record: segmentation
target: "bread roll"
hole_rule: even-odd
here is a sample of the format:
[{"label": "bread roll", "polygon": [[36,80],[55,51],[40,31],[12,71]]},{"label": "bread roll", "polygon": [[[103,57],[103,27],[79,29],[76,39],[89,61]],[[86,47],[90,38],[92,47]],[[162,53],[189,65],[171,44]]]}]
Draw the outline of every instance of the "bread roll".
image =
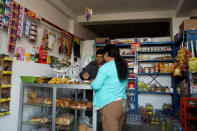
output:
[{"label": "bread roll", "polygon": [[69,114],[65,115],[63,115],[57,118],[56,119],[56,124],[66,126],[70,125],[73,121],[74,119],[73,115]]},{"label": "bread roll", "polygon": [[81,103],[81,108],[82,110],[86,110],[87,108],[87,103]]},{"label": "bread roll", "polygon": [[44,98],[45,97],[37,97],[35,98],[29,97],[27,103],[30,104],[41,104],[43,102]]},{"label": "bread roll", "polygon": [[93,107],[92,101],[88,101],[87,104],[87,108],[92,109]]},{"label": "bread roll", "polygon": [[34,90],[32,91],[29,93],[28,92],[28,97],[35,98],[37,97],[37,92]]},{"label": "bread roll", "polygon": [[82,124],[78,126],[78,131],[87,131],[87,126],[84,124]]},{"label": "bread roll", "polygon": [[50,98],[45,98],[44,103],[44,104],[49,105],[53,104],[52,103],[52,99]]}]

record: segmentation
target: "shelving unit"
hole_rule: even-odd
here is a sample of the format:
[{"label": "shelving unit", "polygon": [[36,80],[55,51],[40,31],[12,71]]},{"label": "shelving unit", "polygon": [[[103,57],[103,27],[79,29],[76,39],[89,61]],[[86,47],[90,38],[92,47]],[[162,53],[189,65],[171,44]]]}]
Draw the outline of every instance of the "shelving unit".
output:
[{"label": "shelving unit", "polygon": [[[129,103],[134,103],[135,107],[134,111],[137,112],[138,112],[138,95],[141,94],[153,94],[168,95],[172,95],[172,97],[176,97],[176,92],[174,84],[174,79],[172,76],[172,73],[137,73],[135,76],[135,78],[129,78],[129,81],[134,80],[135,84],[135,89],[131,90],[127,90],[127,92],[130,92],[135,94],[135,101],[128,100]],[[138,77],[143,76],[143,75],[147,75],[151,76],[153,80],[151,82],[155,80],[156,80],[157,84],[158,83],[156,79],[157,77],[161,75],[168,76],[172,77],[172,80],[173,93],[169,93],[155,92],[144,92],[138,91]],[[139,65],[139,63],[144,63],[165,62],[172,63],[175,61],[173,60],[138,60],[138,55],[141,54],[151,54],[149,53],[155,54],[160,53],[171,54],[172,58],[175,58],[174,47],[174,42],[172,41],[168,41],[166,42],[144,42],[140,43],[141,48],[142,47],[147,46],[169,46],[173,49],[172,50],[164,51],[147,51],[135,52],[135,54],[133,55],[122,55],[123,58],[134,58],[134,61],[135,65]],[[116,44],[118,47],[123,48],[131,48],[131,44]],[[104,44],[100,45],[102,44],[97,45],[95,40],[95,48],[103,47],[105,46]],[[173,103],[176,103],[177,101],[177,99],[173,99]],[[134,69],[134,67],[128,67],[128,69]],[[174,105],[174,111],[176,107]],[[128,110],[128,112],[133,112],[129,110]]]},{"label": "shelving unit", "polygon": [[[135,104],[134,105],[134,109],[131,110],[131,108],[128,108],[128,112],[135,111],[133,112],[138,112],[138,96],[137,92],[138,88],[138,81],[136,77],[132,78],[128,78],[129,83],[130,82],[134,81],[135,83],[135,89],[133,90],[127,90],[127,93],[134,93],[135,95],[134,101],[130,100],[126,101],[129,103]],[[120,55],[124,58],[133,58],[134,60],[134,65],[137,65],[137,60],[136,55],[137,57],[137,52],[134,53],[136,54],[128,55]],[[115,44],[121,48],[125,48],[129,49],[131,48],[131,44]],[[100,48],[101,46],[101,48],[105,46],[105,44],[96,44],[96,39],[95,42],[95,48]],[[129,70],[134,70],[134,66],[132,67],[128,67]]]},{"label": "shelving unit", "polygon": [[140,62],[174,62],[174,60],[137,60]]},{"label": "shelving unit", "polygon": [[10,95],[11,93],[11,85],[12,87],[11,83],[12,69],[12,65],[13,59],[8,57],[2,57],[4,58],[0,58],[0,116],[2,116],[10,114],[10,105],[11,97],[10,99],[11,95]]},{"label": "shelving unit", "polygon": [[[184,31],[180,36],[174,43],[175,43],[174,46],[174,56],[178,55],[177,54],[177,52],[180,48],[182,44],[182,43],[186,43],[184,44],[188,43],[188,47],[190,51],[191,49],[191,41],[193,41],[193,43],[197,43],[197,30],[187,30],[189,31]],[[190,84],[190,74],[188,71],[188,73],[183,75],[183,76],[185,79],[187,83],[187,87],[188,97],[191,97]],[[176,109],[175,107],[176,111],[179,111],[180,109],[180,98],[181,100],[180,96],[176,95],[176,98],[175,98],[177,102],[175,103],[174,103],[176,107]],[[174,85],[176,88],[178,81],[179,83],[179,77],[174,77],[174,81],[175,85]],[[196,44],[194,44],[194,51],[196,48]],[[197,57],[197,54],[195,54],[196,55]]]},{"label": "shelving unit", "polygon": [[[65,130],[73,130],[77,131],[78,129],[78,116],[79,110],[84,115],[85,115],[85,111],[91,111],[92,113],[93,118],[92,123],[92,127],[93,131],[96,131],[97,123],[97,114],[96,110],[92,109],[93,110],[86,109],[88,110],[81,110],[66,108],[56,107],[56,100],[59,98],[71,97],[72,96],[67,96],[69,91],[74,93],[75,99],[77,102],[78,98],[78,92],[79,90],[83,91],[83,100],[85,100],[86,96],[85,90],[91,90],[91,89],[90,85],[70,84],[55,84],[49,85],[49,84],[29,83],[22,83],[21,87],[20,98],[20,107],[22,107],[19,113],[19,129],[17,130],[24,131],[34,129],[38,129],[38,127],[46,127],[51,128],[52,131]],[[51,98],[52,100],[52,105],[38,104],[31,104],[27,103],[27,98],[28,100],[27,94],[30,90],[34,90],[38,91],[38,94],[47,98]],[[72,125],[66,126],[62,126],[56,125],[56,118],[62,114],[64,114],[65,113],[69,113],[74,114],[74,122],[70,124]],[[51,123],[45,124],[44,124],[29,122],[29,119],[35,115],[46,116],[51,116],[52,120]]]},{"label": "shelving unit", "polygon": [[[140,44],[141,46],[141,48],[146,47],[154,46],[158,47],[165,46],[170,46],[171,48],[171,50],[169,51],[142,51],[138,53],[141,55],[146,54],[150,55],[148,54],[162,54],[160,53],[170,54],[173,59],[174,60],[138,60],[139,63],[163,63],[165,62],[170,63],[174,63],[175,54],[174,51],[175,51],[174,46],[174,42],[172,41],[169,41],[165,42],[144,42]],[[163,95],[168,95],[172,96],[172,101],[173,105],[177,102],[176,96],[177,98],[175,85],[174,78],[172,75],[172,73],[138,73],[138,77],[146,75],[150,76],[153,79],[147,84],[150,84],[154,81],[161,86],[162,86],[158,80],[156,78],[160,76],[167,76],[171,77],[171,79],[173,91],[172,93],[156,92],[150,92],[140,91],[137,93],[142,94],[154,94],[152,95],[156,94]],[[175,111],[177,107],[175,106],[173,106],[174,109],[174,115],[176,115],[176,111]]]},{"label": "shelving unit", "polygon": [[[181,98],[180,105],[180,115],[181,123],[184,127],[184,131],[186,131],[197,130],[197,124],[196,126],[197,119],[197,115],[196,111],[197,107],[197,98],[183,98],[185,97]],[[191,105],[190,103],[191,102],[195,105]],[[190,128],[193,127],[193,129]]]}]

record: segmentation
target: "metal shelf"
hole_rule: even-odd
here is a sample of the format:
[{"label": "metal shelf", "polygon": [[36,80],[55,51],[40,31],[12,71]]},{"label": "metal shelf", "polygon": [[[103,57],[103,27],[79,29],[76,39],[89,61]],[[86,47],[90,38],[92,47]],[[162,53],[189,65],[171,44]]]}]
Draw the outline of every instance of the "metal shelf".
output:
[{"label": "metal shelf", "polygon": [[128,78],[128,80],[135,80],[137,78]]},{"label": "metal shelf", "polygon": [[131,103],[135,103],[135,101],[127,100],[127,102]]},{"label": "metal shelf", "polygon": [[172,51],[141,51],[138,53],[172,53]]},{"label": "metal shelf", "polygon": [[172,75],[172,73],[138,73],[138,75]]},{"label": "metal shelf", "polygon": [[[43,109],[43,107],[49,108],[52,108],[52,120],[51,124],[46,124],[34,123],[27,121],[23,122],[22,120],[23,112],[23,107],[21,111],[19,111],[20,117],[20,123],[19,127],[21,130],[22,126],[21,124],[26,124],[34,126],[41,126],[46,127],[50,126],[51,129],[52,127],[52,131],[59,130],[77,130],[77,118],[78,120],[77,112],[79,111],[83,111],[85,114],[85,111],[91,111],[92,113],[93,119],[92,121],[93,129],[91,130],[96,131],[96,128],[97,124],[96,125],[97,117],[97,111],[93,109],[89,109],[89,108],[85,110],[81,110],[68,108],[56,107],[56,104],[54,104],[56,102],[57,94],[58,89],[65,89],[63,90],[76,89],[76,90],[80,89],[84,90],[83,93],[83,99],[87,98],[86,97],[85,90],[91,90],[91,86],[90,85],[78,84],[52,84],[50,85],[46,83],[41,83],[43,84],[37,83],[23,83],[21,84],[22,88],[20,94],[21,94],[20,101],[20,106],[22,107],[30,105],[31,106],[41,106],[42,108],[39,109]],[[48,93],[52,93],[52,97],[53,104],[51,105],[39,104],[29,104],[25,102],[24,104],[23,100],[24,102],[24,94],[26,97],[25,93],[27,93],[24,88],[26,87],[24,86],[32,88],[38,87],[52,89],[52,92],[51,91]],[[74,116],[74,122],[70,125],[68,126],[64,126],[56,125],[55,119],[56,121],[56,111],[63,110],[67,110],[65,109],[72,110],[73,110],[75,115]],[[75,92],[75,98],[77,102],[77,95]],[[94,94],[96,92],[93,92],[93,96]],[[43,90],[41,89],[41,91],[45,91]],[[46,110],[48,110],[47,108]],[[60,109],[61,108],[63,109]]]},{"label": "metal shelf", "polygon": [[74,122],[72,123],[71,124],[71,125],[66,126],[56,125],[56,129],[59,130],[65,130],[69,131],[74,130],[74,124],[75,126]]},{"label": "metal shelf", "polygon": [[90,85],[80,84],[50,84],[50,85],[46,83],[23,83],[23,86],[37,87],[52,88],[58,88],[73,89],[79,89],[88,90],[92,90],[91,86]]},{"label": "metal shelf", "polygon": [[128,90],[127,88],[126,92],[138,92],[135,90]]},{"label": "metal shelf", "polygon": [[24,105],[37,106],[48,107],[52,107],[52,105],[40,104],[35,104],[23,103]]},{"label": "metal shelf", "polygon": [[134,69],[134,67],[128,67],[128,69]]},{"label": "metal shelf", "polygon": [[168,95],[172,95],[174,93],[170,93],[160,92],[151,92],[139,91],[139,93],[144,94],[157,94]]},{"label": "metal shelf", "polygon": [[35,126],[44,127],[51,128],[51,124],[45,124],[34,122],[25,121],[21,123],[24,124]]},{"label": "metal shelf", "polygon": [[174,60],[138,60],[138,62],[174,62]]},{"label": "metal shelf", "polygon": [[135,55],[120,55],[123,57],[135,57]]},{"label": "metal shelf", "polygon": [[96,47],[103,47],[107,44],[96,44]]},{"label": "metal shelf", "polygon": [[141,44],[139,45],[144,46],[151,46],[155,45],[159,46],[168,45],[173,45],[175,43],[172,41],[168,41],[164,42],[141,42]]}]

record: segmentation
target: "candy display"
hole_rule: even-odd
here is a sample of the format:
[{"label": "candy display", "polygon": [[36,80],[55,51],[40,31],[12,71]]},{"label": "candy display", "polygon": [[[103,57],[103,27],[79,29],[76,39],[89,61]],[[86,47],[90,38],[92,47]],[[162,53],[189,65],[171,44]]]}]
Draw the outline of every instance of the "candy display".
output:
[{"label": "candy display", "polygon": [[[37,39],[37,25],[33,23],[31,23],[30,28],[29,35],[29,39],[30,41],[34,41],[34,43]],[[48,46],[48,45],[47,44],[47,46]]]},{"label": "candy display", "polygon": [[13,2],[12,7],[11,24],[10,22],[9,28],[9,32],[8,35],[9,33],[9,37],[8,40],[9,38],[9,43],[8,52],[13,53],[14,53],[16,44],[17,29],[18,23],[18,16],[19,4],[15,2]]},{"label": "candy display", "polygon": [[186,47],[181,47],[183,48],[180,48],[176,57],[176,63],[177,61],[179,66],[180,64],[180,67],[183,72],[187,72],[189,63],[189,58],[191,58],[191,54],[192,55],[190,51],[188,51]]},{"label": "candy display", "polygon": [[25,10],[25,8],[23,6],[19,5],[19,11],[18,22],[17,33],[17,37],[22,38],[23,34],[24,24]]},{"label": "candy display", "polygon": [[162,86],[158,86],[155,84],[150,84],[152,85],[146,84],[143,82],[138,82],[138,91],[145,92],[152,92],[167,93],[172,93],[172,88],[171,90],[168,86],[164,86],[160,87]]},{"label": "candy display", "polygon": [[155,58],[151,56],[146,56],[140,55],[139,58],[139,60],[172,60],[174,59],[170,56],[166,56],[156,57]]},{"label": "candy display", "polygon": [[141,48],[142,53],[143,51],[146,52],[151,51],[149,52],[153,51],[151,52],[158,51],[172,51],[171,47],[145,47]]},{"label": "candy display", "polygon": [[109,44],[110,43],[110,39],[108,38],[96,38],[96,44]]},{"label": "candy display", "polygon": [[157,64],[152,64],[152,66],[144,67],[141,65],[139,67],[139,73],[171,73],[172,72],[171,67],[172,69],[172,63],[155,63]]},{"label": "candy display", "polygon": [[197,58],[189,58],[189,71],[192,73],[197,73]]},{"label": "candy display", "polygon": [[27,18],[24,23],[24,34],[27,38],[29,36],[30,26],[31,24],[29,20]]},{"label": "candy display", "polygon": [[3,26],[4,28],[8,28],[9,27],[10,17],[9,19],[11,12],[12,4],[12,0],[6,0],[5,3],[4,15],[3,20]]},{"label": "candy display", "polygon": [[56,34],[53,32],[49,31],[48,40],[48,49],[52,50],[54,47],[56,38]]},{"label": "candy display", "polygon": [[4,1],[0,1],[0,33],[2,31],[3,25],[3,20],[4,8],[5,4]]}]

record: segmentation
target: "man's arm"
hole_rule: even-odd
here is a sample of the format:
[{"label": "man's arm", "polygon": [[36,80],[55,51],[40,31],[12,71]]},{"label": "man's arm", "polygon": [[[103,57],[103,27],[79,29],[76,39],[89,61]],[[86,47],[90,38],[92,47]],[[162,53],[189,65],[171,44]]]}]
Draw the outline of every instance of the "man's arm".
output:
[{"label": "man's arm", "polygon": [[[83,80],[85,80],[83,76],[85,74],[83,73],[88,73],[89,74],[91,67],[93,63],[94,62],[90,62],[85,68],[83,68],[82,72],[80,74],[80,78]],[[90,77],[86,78],[89,79],[89,78]]]}]

